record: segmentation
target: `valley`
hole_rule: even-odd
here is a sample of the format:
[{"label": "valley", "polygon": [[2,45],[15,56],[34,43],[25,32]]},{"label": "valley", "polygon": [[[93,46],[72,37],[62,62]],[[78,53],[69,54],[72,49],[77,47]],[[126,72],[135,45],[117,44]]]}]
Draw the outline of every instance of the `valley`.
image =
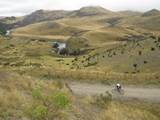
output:
[{"label": "valley", "polygon": [[[99,6],[90,6],[88,7],[83,7],[77,10],[38,10],[30,14],[20,17],[0,17],[0,119],[5,120],[93,120],[159,120],[160,116],[160,98],[159,94],[160,88],[160,16],[160,10],[153,9],[146,12],[124,11],[114,11],[108,10]],[[115,88],[117,83],[121,84],[124,91],[124,95],[119,94],[114,95],[111,91]]]}]

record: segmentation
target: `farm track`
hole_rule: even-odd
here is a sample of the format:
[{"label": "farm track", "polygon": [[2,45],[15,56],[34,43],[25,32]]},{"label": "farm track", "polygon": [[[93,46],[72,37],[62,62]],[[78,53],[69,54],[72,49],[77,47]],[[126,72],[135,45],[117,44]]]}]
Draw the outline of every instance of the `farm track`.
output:
[{"label": "farm track", "polygon": [[69,86],[74,94],[79,95],[86,95],[84,96],[91,95],[96,95],[105,93],[107,91],[112,94],[112,95],[114,99],[129,100],[140,100],[148,102],[151,102],[160,103],[160,88],[150,88],[152,87],[148,88],[143,87],[129,86],[125,86],[123,87],[124,91],[124,93],[123,95],[118,93],[115,93],[113,92],[114,86],[111,86],[99,84],[92,84],[84,83],[72,82],[74,83],[70,83]]}]

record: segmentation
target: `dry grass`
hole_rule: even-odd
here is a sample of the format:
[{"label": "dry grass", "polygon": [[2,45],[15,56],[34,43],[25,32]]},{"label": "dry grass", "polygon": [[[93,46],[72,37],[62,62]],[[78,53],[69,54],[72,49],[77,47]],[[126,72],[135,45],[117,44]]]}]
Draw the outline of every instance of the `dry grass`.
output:
[{"label": "dry grass", "polygon": [[[105,119],[110,120],[159,120],[159,114],[157,114],[160,110],[160,108],[158,107],[157,107],[150,105],[148,106],[147,104],[133,103],[126,103],[112,102],[109,106],[107,110],[103,113]],[[152,111],[153,108],[157,110],[156,111]]]},{"label": "dry grass", "polygon": [[150,85],[154,85],[159,86],[160,82],[159,77],[159,73],[145,74],[147,73],[141,74],[126,74],[122,73],[104,72],[97,71],[89,70],[91,71],[85,70],[72,70],[65,68],[67,69],[62,69],[44,68],[30,68],[26,69],[21,70],[23,71],[17,70],[16,71],[20,73],[29,75],[37,77],[43,79],[47,79],[51,80],[56,79],[64,79],[76,81],[91,82],[101,82],[105,84],[114,84],[118,82],[121,82],[122,84],[139,85],[145,85],[149,86]]},{"label": "dry grass", "polygon": [[134,120],[148,120],[152,119],[154,120],[158,120],[160,116],[159,112],[160,108],[159,105],[150,104],[144,103],[132,102],[134,103],[127,103],[115,101],[111,101],[110,97],[100,96],[102,97],[87,97],[83,98],[75,97],[71,96],[68,90],[64,84],[57,82],[45,80],[39,80],[32,77],[19,75],[15,73],[11,73],[2,71],[0,73],[0,119],[7,120],[14,120],[12,119],[20,120],[24,119],[33,120],[49,120],[47,119],[68,120],[72,119],[75,120],[79,118],[83,120],[90,120],[91,118],[94,120],[123,120],[127,119]]},{"label": "dry grass", "polygon": [[63,41],[64,41],[69,38],[69,36],[59,35],[38,35],[26,34],[22,34],[18,33],[20,34],[16,33],[13,33],[12,36],[14,37],[18,37],[24,39],[22,38],[29,39],[27,38],[33,39],[42,40],[46,39],[44,40],[58,40],[56,39],[60,40],[59,39]]},{"label": "dry grass", "polygon": [[57,118],[67,118],[67,110],[68,108],[71,104],[71,96],[68,91],[66,87],[63,84],[54,82],[55,81],[47,81],[37,80],[33,78],[25,76],[20,76],[17,74],[10,73],[8,72],[4,72],[0,71],[0,119],[7,120],[12,120],[14,119],[19,120],[27,118],[27,119],[38,120],[43,120]]},{"label": "dry grass", "polygon": [[[93,97],[88,96],[84,98],[81,98],[81,103],[82,103],[90,107],[92,106],[91,110],[92,108],[93,110],[91,111],[98,111],[96,110],[100,111],[96,113],[98,115],[94,117],[97,119],[94,120],[152,120],[159,120],[160,116],[160,106],[159,104],[145,103],[144,103],[137,101],[117,101],[112,100],[110,95],[108,93],[106,94],[95,96],[91,96]],[[98,118],[95,117],[99,116]]]},{"label": "dry grass", "polygon": [[[85,59],[87,59],[88,55],[78,57],[77,62],[74,57],[62,56],[58,56],[54,53],[52,51],[52,43],[48,41],[28,40],[24,39],[12,38],[14,39],[6,40],[2,40],[1,42],[0,51],[1,49],[0,64],[1,68],[0,69],[5,69],[9,71],[15,71],[21,74],[34,76],[43,79],[53,79],[58,78],[63,79],[67,79],[90,81],[97,81],[107,83],[109,84],[114,83],[118,81],[123,83],[132,84],[159,85],[160,81],[159,80],[160,76],[159,78],[158,70],[154,72],[150,73],[150,72],[146,73],[144,72],[136,74],[119,72],[115,72],[113,69],[109,69],[109,66],[116,65],[111,63],[119,58],[114,58],[110,60],[111,62],[107,64],[106,58],[104,58],[104,62],[104,66],[100,66],[94,65],[88,66],[88,61],[85,61]],[[103,47],[98,49],[97,49],[90,54],[88,54],[93,56],[99,54],[97,53],[102,53],[103,55],[103,49],[107,50],[107,48]],[[158,69],[158,67],[153,66],[152,68],[154,69]],[[112,46],[116,47],[118,46],[116,45],[112,45]],[[79,69],[78,66],[81,68],[81,67],[84,69]],[[83,64],[82,65],[81,61],[84,61]],[[158,63],[158,61],[154,63],[154,64]],[[150,62],[149,65],[153,65]],[[138,48],[137,53],[137,55],[139,50]],[[83,67],[85,66],[83,65],[87,66],[89,67]],[[156,54],[156,50],[154,53]],[[100,58],[101,60],[101,56],[100,54]],[[124,57],[119,57],[122,58]]]}]

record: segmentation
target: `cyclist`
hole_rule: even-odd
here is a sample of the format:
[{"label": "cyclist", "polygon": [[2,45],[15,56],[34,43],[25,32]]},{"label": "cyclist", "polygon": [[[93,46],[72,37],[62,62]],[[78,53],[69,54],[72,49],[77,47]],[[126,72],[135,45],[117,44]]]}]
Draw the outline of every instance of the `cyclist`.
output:
[{"label": "cyclist", "polygon": [[122,88],[121,84],[117,83],[116,86],[117,91],[120,92]]}]

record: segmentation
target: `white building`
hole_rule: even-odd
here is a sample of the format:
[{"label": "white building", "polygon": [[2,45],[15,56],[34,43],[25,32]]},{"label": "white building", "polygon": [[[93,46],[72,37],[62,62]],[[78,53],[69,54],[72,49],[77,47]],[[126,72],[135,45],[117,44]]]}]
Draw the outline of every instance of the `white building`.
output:
[{"label": "white building", "polygon": [[6,36],[9,36],[11,33],[11,31],[9,30],[6,31]]},{"label": "white building", "polygon": [[60,51],[61,50],[66,48],[66,43],[59,43],[59,46],[57,47]]},{"label": "white building", "polygon": [[55,49],[56,48],[58,54],[60,54],[65,48],[66,50],[67,45],[66,47],[66,43],[56,42],[52,43],[55,45],[53,45]]}]

